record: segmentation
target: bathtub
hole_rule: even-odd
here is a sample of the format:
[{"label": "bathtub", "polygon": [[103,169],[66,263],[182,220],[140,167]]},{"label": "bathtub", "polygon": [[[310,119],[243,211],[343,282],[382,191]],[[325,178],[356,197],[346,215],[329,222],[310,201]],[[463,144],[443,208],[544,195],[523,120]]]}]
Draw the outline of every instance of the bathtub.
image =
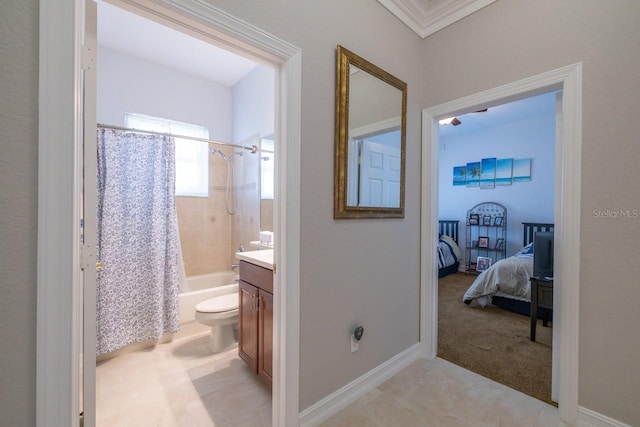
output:
[{"label": "bathtub", "polygon": [[232,271],[229,271],[188,277],[182,287],[179,296],[180,323],[181,327],[186,323],[195,321],[195,306],[200,302],[214,297],[231,293],[237,293],[238,289],[238,285],[237,281],[238,277],[237,273]]}]

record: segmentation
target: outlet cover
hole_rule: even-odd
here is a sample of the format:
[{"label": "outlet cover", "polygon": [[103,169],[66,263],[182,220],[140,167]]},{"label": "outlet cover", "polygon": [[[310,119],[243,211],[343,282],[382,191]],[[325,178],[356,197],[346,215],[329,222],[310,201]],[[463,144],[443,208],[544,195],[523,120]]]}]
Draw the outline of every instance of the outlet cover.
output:
[{"label": "outlet cover", "polygon": [[359,348],[359,343],[352,335],[350,342],[351,340],[351,352],[354,352],[358,350]]}]

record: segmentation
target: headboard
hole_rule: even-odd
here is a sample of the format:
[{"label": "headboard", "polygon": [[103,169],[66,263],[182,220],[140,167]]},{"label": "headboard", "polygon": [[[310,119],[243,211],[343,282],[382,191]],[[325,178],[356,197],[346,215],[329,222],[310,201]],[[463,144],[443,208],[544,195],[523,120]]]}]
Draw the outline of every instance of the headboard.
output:
[{"label": "headboard", "polygon": [[459,220],[439,220],[439,235],[445,235],[450,236],[457,244],[458,242],[459,224]]},{"label": "headboard", "polygon": [[533,241],[535,232],[542,231],[540,232],[554,231],[554,223],[537,223],[523,222],[524,229],[523,236],[523,246],[525,246]]}]

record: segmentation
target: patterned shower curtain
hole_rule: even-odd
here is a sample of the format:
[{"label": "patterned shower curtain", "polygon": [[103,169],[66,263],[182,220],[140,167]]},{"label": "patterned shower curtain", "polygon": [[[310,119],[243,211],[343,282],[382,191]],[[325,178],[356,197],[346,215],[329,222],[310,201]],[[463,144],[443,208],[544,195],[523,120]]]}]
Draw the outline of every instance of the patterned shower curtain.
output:
[{"label": "patterned shower curtain", "polygon": [[98,273],[96,294],[97,355],[111,352],[129,344],[146,340],[157,340],[166,332],[176,332],[179,327],[178,295],[179,291],[178,265],[179,261],[179,241],[175,197],[175,143],[172,137],[138,134],[109,129],[99,129],[98,134],[98,209],[97,216],[98,248],[97,255],[104,268]]}]

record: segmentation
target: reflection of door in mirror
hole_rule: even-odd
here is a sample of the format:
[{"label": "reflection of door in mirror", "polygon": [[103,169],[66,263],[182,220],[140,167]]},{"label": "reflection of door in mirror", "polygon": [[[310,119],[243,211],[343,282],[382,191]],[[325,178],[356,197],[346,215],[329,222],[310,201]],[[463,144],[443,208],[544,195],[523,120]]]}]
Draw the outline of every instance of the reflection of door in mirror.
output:
[{"label": "reflection of door in mirror", "polygon": [[399,129],[357,141],[352,140],[348,150],[354,154],[349,156],[347,176],[348,180],[347,191],[347,202],[349,206],[374,207],[400,207],[400,187],[401,165],[399,138]]},{"label": "reflection of door in mirror", "polygon": [[360,183],[360,191],[359,206],[394,207],[399,207],[400,203],[400,152],[399,148],[392,147],[376,142],[370,140],[366,140],[362,142],[361,152]]},{"label": "reflection of door in mirror", "polygon": [[275,148],[273,135],[269,135],[261,138],[260,147],[260,231],[273,231],[273,212],[274,190],[274,148]]}]

